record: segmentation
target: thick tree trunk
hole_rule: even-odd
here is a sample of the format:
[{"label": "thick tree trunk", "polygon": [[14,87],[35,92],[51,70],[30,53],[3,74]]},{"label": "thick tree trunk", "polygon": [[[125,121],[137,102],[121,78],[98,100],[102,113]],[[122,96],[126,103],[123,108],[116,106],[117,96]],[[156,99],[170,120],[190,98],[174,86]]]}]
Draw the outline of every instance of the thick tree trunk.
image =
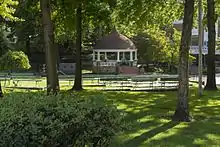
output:
[{"label": "thick tree trunk", "polygon": [[76,65],[75,78],[74,85],[72,89],[77,91],[81,91],[83,89],[82,86],[82,74],[81,55],[81,51],[82,45],[81,47],[82,39],[82,6],[80,3],[77,9],[76,16],[77,21],[76,19],[76,29],[77,33],[76,46]]},{"label": "thick tree trunk", "polygon": [[208,52],[207,61],[208,59],[207,66],[207,82],[205,88],[205,90],[217,90],[216,84],[216,80],[215,63],[215,51],[216,39],[215,22],[215,1],[213,0],[207,0],[208,10],[207,14],[208,26]]},{"label": "thick tree trunk", "polygon": [[40,4],[41,8],[43,21],[44,35],[45,50],[46,60],[46,64],[47,82],[47,90],[48,94],[52,92],[54,94],[56,94],[59,90],[59,84],[57,70],[57,52],[54,43],[54,39],[53,24],[51,18],[50,0],[40,0]]},{"label": "thick tree trunk", "polygon": [[191,34],[193,21],[194,5],[194,0],[185,0],[183,27],[181,42],[180,49],[179,54],[180,52],[179,59],[179,79],[178,98],[177,103],[176,110],[172,118],[175,121],[190,121],[190,119],[188,107],[188,100],[189,82],[188,77],[189,73],[188,68],[189,51],[191,39]]},{"label": "thick tree trunk", "polygon": [[1,85],[1,80],[0,82],[0,97],[3,97],[3,93]]}]

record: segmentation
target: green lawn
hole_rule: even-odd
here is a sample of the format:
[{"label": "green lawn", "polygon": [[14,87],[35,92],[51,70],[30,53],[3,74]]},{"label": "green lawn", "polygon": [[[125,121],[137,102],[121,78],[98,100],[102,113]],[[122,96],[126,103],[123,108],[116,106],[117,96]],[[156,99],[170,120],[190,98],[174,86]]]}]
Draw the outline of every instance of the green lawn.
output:
[{"label": "green lawn", "polygon": [[151,93],[139,92],[141,93],[133,92],[109,92],[87,91],[82,92],[77,96],[96,95],[103,95],[103,97],[113,102],[125,113],[125,117],[126,121],[129,125],[128,129],[124,132],[118,136],[112,144],[112,147],[119,146],[129,147],[146,146],[163,146],[171,147],[182,146],[191,147],[200,146],[220,146],[220,114],[220,91],[216,92],[206,92],[203,98],[198,98],[196,94],[198,89],[195,89],[190,91],[190,110],[194,120],[189,123],[179,123],[170,121],[170,116],[174,113],[176,101],[176,92]]},{"label": "green lawn", "polygon": [[124,112],[126,121],[128,128],[122,133],[118,135],[112,143],[112,147],[122,146],[123,147],[154,146],[152,147],[161,146],[174,147],[178,146],[180,147],[187,146],[185,147],[206,146],[220,146],[220,91],[214,92],[205,92],[202,98],[197,98],[197,89],[193,88],[190,92],[190,112],[194,119],[191,123],[179,123],[170,121],[170,116],[174,113],[176,101],[176,92],[104,92],[100,91],[88,90],[76,94],[76,96],[85,97],[88,95],[93,95],[97,96],[100,95],[111,102],[113,101],[115,105]]},{"label": "green lawn", "polygon": [[[33,78],[32,76],[32,79],[27,77],[26,79],[22,77],[23,78],[17,78],[20,80],[17,86],[20,87],[46,87],[46,78]],[[73,85],[73,81],[69,81],[68,79],[61,79],[63,80],[59,80],[59,82],[61,90],[64,90],[71,89]],[[7,81],[5,86],[8,87],[12,87],[14,86],[13,81],[14,80],[10,80],[10,81],[11,82]],[[97,84],[95,80],[94,83],[90,80],[85,80],[87,81],[83,81],[83,84]],[[37,85],[36,86],[35,80],[41,80],[40,83],[39,81]],[[3,87],[4,90],[4,81],[0,81]],[[26,91],[24,90],[13,90],[16,91]],[[21,80],[26,80],[28,79],[31,81],[23,81]],[[93,87],[89,87],[90,90]]]}]

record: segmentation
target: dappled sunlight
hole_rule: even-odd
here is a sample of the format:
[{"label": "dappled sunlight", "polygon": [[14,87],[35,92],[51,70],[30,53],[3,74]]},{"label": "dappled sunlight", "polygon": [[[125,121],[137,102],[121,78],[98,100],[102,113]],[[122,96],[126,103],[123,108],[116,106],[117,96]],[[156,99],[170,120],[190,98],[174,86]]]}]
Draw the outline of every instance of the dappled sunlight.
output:
[{"label": "dappled sunlight", "polygon": [[138,123],[144,123],[155,120],[156,119],[152,116],[147,116],[143,117],[137,120]]},{"label": "dappled sunlight", "polygon": [[[198,146],[203,146],[210,145],[208,146],[220,144],[219,143],[219,135],[219,131],[216,131],[216,133],[213,133],[214,130],[218,130],[217,128],[220,126],[214,126],[211,124],[214,124],[211,122],[208,123],[210,124],[196,122],[192,122],[190,123],[181,123],[165,131],[163,131],[155,136],[145,141],[142,145],[155,146],[188,146],[195,146],[200,145]],[[205,129],[203,125],[207,126],[205,127]],[[211,125],[213,126],[210,127],[209,125]]]},{"label": "dappled sunlight", "polygon": [[170,137],[178,133],[180,128],[177,128],[177,126],[181,126],[181,124],[180,124],[176,126],[174,126],[174,127],[167,130],[163,132],[161,132],[155,136],[151,138],[150,138],[144,142],[143,141],[143,145],[146,144],[152,144],[154,142],[159,142],[161,140],[166,140],[166,138]]},{"label": "dappled sunlight", "polygon": [[206,140],[202,138],[195,138],[193,142],[193,144],[200,146],[205,145],[203,144],[208,144],[207,140]]},{"label": "dappled sunlight", "polygon": [[220,143],[220,139],[219,141],[220,136],[219,132],[215,132],[217,133],[210,134],[206,134],[205,137],[210,140],[214,140]]},{"label": "dappled sunlight", "polygon": [[140,136],[140,135],[145,133],[149,131],[158,127],[160,127],[160,125],[155,125],[157,126],[152,126],[145,129],[143,129],[136,131],[137,132],[127,134],[127,137],[130,139],[126,140],[125,141],[125,142],[133,139],[136,137]]},{"label": "dappled sunlight", "polygon": [[214,106],[219,105],[220,107],[220,98],[219,96],[219,100],[215,100],[209,99],[208,101],[208,105],[206,106]]},{"label": "dappled sunlight", "polygon": [[220,125],[220,121],[216,122],[213,123],[216,125]]},{"label": "dappled sunlight", "polygon": [[195,119],[196,117],[198,120],[199,116],[201,118],[213,118],[220,119],[220,114],[219,116],[220,112],[220,105],[207,105],[205,106],[197,106],[197,107],[192,109],[192,115],[195,115]]},{"label": "dappled sunlight", "polygon": [[120,105],[119,104],[117,108],[123,110],[127,109],[129,107],[127,106],[129,105],[121,104]]},{"label": "dappled sunlight", "polygon": [[[121,146],[186,146],[190,146],[210,144],[213,145],[219,142],[214,138],[216,137],[206,138],[204,133],[211,133],[219,127],[220,123],[216,123],[216,121],[220,120],[220,116],[218,120],[217,118],[220,111],[219,100],[215,94],[211,94],[215,97],[210,96],[203,98],[198,98],[197,94],[197,90],[191,88],[189,101],[190,103],[190,109],[191,113],[195,119],[195,122],[187,123],[173,124],[173,122],[170,124],[170,117],[174,112],[176,104],[176,98],[177,96],[176,92],[158,92],[146,93],[142,92],[138,93],[133,93],[127,92],[123,94],[119,93],[114,97],[107,97],[109,98],[119,105],[127,105],[122,111],[126,111],[126,120],[131,122],[132,129],[126,131],[126,132],[119,136]],[[210,122],[210,116],[215,117]]]},{"label": "dappled sunlight", "polygon": [[143,144],[145,142],[156,136],[161,133],[172,128],[176,125],[177,125],[177,123],[169,122],[168,123],[164,123],[156,125],[149,127],[148,128],[150,129],[148,129],[142,133],[139,134],[139,135],[132,138],[129,138],[131,139],[125,141],[124,144],[128,146],[139,146]]}]

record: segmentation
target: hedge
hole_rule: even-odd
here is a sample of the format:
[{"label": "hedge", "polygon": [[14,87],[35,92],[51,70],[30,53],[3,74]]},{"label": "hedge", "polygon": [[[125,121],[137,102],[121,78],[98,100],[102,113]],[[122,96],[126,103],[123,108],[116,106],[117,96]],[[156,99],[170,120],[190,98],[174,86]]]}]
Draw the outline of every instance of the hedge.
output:
[{"label": "hedge", "polygon": [[0,146],[29,146],[33,147],[42,146],[51,146],[56,147],[61,146],[65,147],[70,146],[82,147],[87,146],[103,147],[108,146],[115,135],[122,130],[122,119],[123,117],[121,112],[112,104],[105,101],[105,97],[101,96],[91,96],[84,98],[75,96],[72,94],[62,94],[55,96],[48,96],[36,93],[34,94],[17,94],[13,93],[0,100]]}]

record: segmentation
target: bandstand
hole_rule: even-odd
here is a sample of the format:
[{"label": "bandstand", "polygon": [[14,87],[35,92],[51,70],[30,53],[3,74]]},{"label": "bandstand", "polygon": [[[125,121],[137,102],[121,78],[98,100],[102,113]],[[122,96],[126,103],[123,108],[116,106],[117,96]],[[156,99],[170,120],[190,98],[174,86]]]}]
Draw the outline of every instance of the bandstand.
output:
[{"label": "bandstand", "polygon": [[137,50],[133,42],[128,38],[121,34],[117,31],[113,30],[110,34],[104,37],[98,42],[96,44],[93,49],[93,72],[96,73],[119,73],[120,66],[121,67],[123,67],[136,68],[137,64]]}]

